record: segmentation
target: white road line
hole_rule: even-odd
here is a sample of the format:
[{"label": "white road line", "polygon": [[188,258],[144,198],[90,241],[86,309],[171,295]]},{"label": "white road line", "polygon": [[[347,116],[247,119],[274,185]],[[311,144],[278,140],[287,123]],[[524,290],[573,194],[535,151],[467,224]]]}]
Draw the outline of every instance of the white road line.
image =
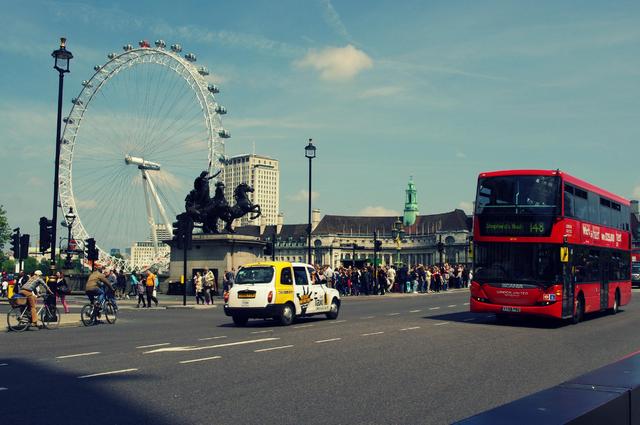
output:
[{"label": "white road line", "polygon": [[213,337],[209,337],[203,338],[198,339],[198,341],[202,341],[213,340],[218,339],[227,338],[227,336],[217,336]]},{"label": "white road line", "polygon": [[462,321],[467,322],[476,320],[476,318],[467,318],[469,319],[465,319]]},{"label": "white road line", "polygon": [[86,352],[88,353],[83,353],[68,355],[61,356],[57,356],[56,359],[63,359],[76,357],[87,356],[93,355],[100,354],[100,352]]},{"label": "white road line", "polygon": [[455,307],[458,305],[448,305],[449,308]]},{"label": "white road line", "polygon": [[393,316],[400,315],[400,313],[391,313],[387,314],[387,316]]},{"label": "white road line", "polygon": [[439,307],[431,307],[433,308],[429,308],[429,310],[436,310],[441,308]]},{"label": "white road line", "polygon": [[382,331],[378,331],[380,332],[377,332],[361,334],[361,336],[368,336],[384,334],[384,332]]},{"label": "white road line", "polygon": [[451,322],[441,322],[439,323],[433,325],[435,326],[439,326],[448,324]]},{"label": "white road line", "polygon": [[84,379],[93,377],[110,375],[123,373],[136,371],[139,369],[135,368],[131,368],[133,369],[128,369],[112,371],[93,374],[87,375],[85,375],[77,377],[79,379]]},{"label": "white road line", "polygon": [[0,391],[5,391],[9,389],[5,387],[0,387]]},{"label": "white road line", "polygon": [[194,351],[209,349],[220,348],[232,346],[249,344],[256,343],[279,340],[281,338],[264,338],[262,339],[241,341],[230,343],[199,347],[195,346],[174,347],[160,348],[155,350],[149,351],[144,352],[143,354],[148,354],[166,352]]},{"label": "white road line", "polygon": [[6,363],[0,363],[0,367],[4,366],[8,366],[8,364]]},{"label": "white road line", "polygon": [[411,313],[415,313],[423,311],[419,309],[415,310],[408,311]]},{"label": "white road line", "polygon": [[334,338],[330,339],[314,341],[316,343],[323,343],[337,341],[341,340],[341,338]]},{"label": "white road line", "polygon": [[463,305],[468,305],[471,303],[466,302],[468,303],[464,303]]},{"label": "white road line", "polygon": [[420,329],[420,326],[413,326],[415,327],[411,327],[400,329],[400,331],[406,331],[411,330]]},{"label": "white road line", "polygon": [[369,316],[365,317],[360,318],[362,319],[371,319],[375,317],[376,316]]},{"label": "white road line", "polygon": [[255,353],[262,352],[277,350],[289,348],[295,346],[293,345],[286,345],[284,346],[274,347],[262,349],[254,350]]},{"label": "white road line", "polygon": [[212,357],[200,358],[196,359],[181,361],[178,363],[182,364],[186,364],[196,362],[205,361],[210,360],[219,359],[222,357],[220,356],[214,356]]},{"label": "white road line", "polygon": [[344,320],[340,320],[330,321],[329,323],[335,324],[340,323],[346,322],[346,319],[342,319]]},{"label": "white road line", "polygon": [[311,324],[306,324],[304,325],[294,326],[293,329],[298,329],[312,327],[315,325]]},{"label": "white road line", "polygon": [[249,333],[253,334],[257,334],[273,332],[273,329],[270,329],[268,330],[255,331]]},{"label": "white road line", "polygon": [[168,343],[160,343],[156,344],[139,346],[135,347],[137,349],[150,348],[169,345],[171,344],[167,342]]}]

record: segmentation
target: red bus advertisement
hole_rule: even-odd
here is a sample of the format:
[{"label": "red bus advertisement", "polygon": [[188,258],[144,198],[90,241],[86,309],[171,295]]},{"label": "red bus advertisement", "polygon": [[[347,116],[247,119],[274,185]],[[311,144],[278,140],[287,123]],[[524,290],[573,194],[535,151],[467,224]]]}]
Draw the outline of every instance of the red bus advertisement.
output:
[{"label": "red bus advertisement", "polygon": [[510,170],[483,173],[479,174],[473,222],[474,246],[473,282],[471,286],[470,308],[472,312],[494,312],[498,319],[511,315],[534,315],[562,319],[570,319],[575,323],[581,321],[586,313],[608,310],[614,313],[631,300],[631,262],[630,201],[558,170]]}]

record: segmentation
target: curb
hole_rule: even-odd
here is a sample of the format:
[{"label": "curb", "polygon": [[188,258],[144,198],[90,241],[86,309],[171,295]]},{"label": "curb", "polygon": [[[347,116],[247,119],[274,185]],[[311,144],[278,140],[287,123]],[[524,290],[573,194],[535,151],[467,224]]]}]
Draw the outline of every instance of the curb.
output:
[{"label": "curb", "polygon": [[217,305],[213,304],[215,305],[185,305],[187,306],[179,305],[171,305],[164,307],[167,309],[199,309],[204,310],[208,309],[217,308]]}]

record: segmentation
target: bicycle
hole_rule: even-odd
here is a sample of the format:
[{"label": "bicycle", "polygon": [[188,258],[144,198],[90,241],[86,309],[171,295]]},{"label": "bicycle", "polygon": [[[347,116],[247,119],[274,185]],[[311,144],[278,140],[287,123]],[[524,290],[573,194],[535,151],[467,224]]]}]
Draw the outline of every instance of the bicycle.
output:
[{"label": "bicycle", "polygon": [[[20,332],[27,330],[32,326],[31,310],[28,305],[26,297],[14,297],[9,300],[12,308],[7,314],[7,322],[8,326],[11,331]],[[43,295],[43,303],[37,311],[37,316],[42,323],[42,327],[48,329],[57,329],[60,323],[60,314],[58,308],[47,304],[46,300],[54,295]]]},{"label": "bicycle", "polygon": [[99,317],[103,311],[107,322],[107,323],[112,324],[116,323],[118,307],[105,295],[102,300],[103,301],[96,300],[92,303],[89,303],[83,306],[80,313],[82,322],[84,326],[89,326],[99,324]]}]

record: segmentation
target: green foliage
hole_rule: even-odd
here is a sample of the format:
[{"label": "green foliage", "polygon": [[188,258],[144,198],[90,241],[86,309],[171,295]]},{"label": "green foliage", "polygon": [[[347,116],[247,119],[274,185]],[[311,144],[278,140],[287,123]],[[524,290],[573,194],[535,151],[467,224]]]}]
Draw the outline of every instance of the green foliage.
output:
[{"label": "green foliage", "polygon": [[9,241],[11,234],[11,228],[8,223],[6,210],[5,210],[3,205],[0,205],[0,250],[4,249],[5,244]]},{"label": "green foliage", "polygon": [[34,272],[38,267],[38,263],[35,258],[31,257],[29,257],[23,261],[23,270],[27,273],[29,274]]},{"label": "green foliage", "polygon": [[15,266],[16,264],[14,260],[10,260],[9,258],[5,257],[2,261],[0,267],[1,270],[8,273],[14,273],[15,271]]}]

